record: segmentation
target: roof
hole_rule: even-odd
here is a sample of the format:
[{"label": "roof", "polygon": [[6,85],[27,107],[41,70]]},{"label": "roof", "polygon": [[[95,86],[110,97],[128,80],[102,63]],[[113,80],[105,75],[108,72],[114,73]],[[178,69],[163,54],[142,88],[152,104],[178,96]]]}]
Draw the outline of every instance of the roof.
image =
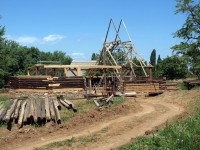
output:
[{"label": "roof", "polygon": [[86,60],[82,61],[78,60],[73,60],[70,65],[83,65],[81,66],[88,65],[86,66],[90,65],[92,66],[97,64],[95,63],[98,61],[94,60]]}]

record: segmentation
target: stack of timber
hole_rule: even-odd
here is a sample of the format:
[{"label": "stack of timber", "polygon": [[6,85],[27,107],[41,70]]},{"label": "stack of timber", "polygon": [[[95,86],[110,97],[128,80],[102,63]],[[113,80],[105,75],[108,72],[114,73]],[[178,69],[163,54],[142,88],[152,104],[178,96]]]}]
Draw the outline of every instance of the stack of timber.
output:
[{"label": "stack of timber", "polygon": [[[46,122],[53,121],[58,123],[59,124],[61,123],[61,119],[60,112],[61,108],[60,104],[56,98],[46,95],[44,97],[31,95],[31,96],[25,99],[20,97],[15,99],[10,100],[8,105],[4,109],[3,104],[0,104],[0,123],[9,123],[13,122],[17,124],[19,129],[20,128],[24,126],[22,125],[38,123],[39,124],[45,124]],[[68,104],[69,107],[73,108],[74,111],[77,111],[73,103]]]},{"label": "stack of timber", "polygon": [[124,82],[124,86],[123,84],[124,89],[124,93],[134,92],[139,93],[154,93],[161,92],[160,89],[160,84],[158,83],[138,83],[128,82]]},{"label": "stack of timber", "polygon": [[9,85],[11,89],[49,89],[66,88],[84,88],[84,81],[83,77],[54,77],[52,78],[48,76],[18,76],[16,77],[10,77],[9,80]]}]

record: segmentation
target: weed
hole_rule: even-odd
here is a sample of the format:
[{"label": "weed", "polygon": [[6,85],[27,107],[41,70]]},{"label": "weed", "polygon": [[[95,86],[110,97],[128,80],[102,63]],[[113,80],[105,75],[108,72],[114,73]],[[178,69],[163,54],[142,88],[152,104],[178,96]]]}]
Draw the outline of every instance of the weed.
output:
[{"label": "weed", "polygon": [[2,103],[4,108],[6,108],[7,107],[9,103],[9,99],[7,97],[3,96],[1,96],[0,99],[0,103]]},{"label": "weed", "polygon": [[97,137],[95,135],[92,135],[88,136],[80,138],[80,142],[83,144],[94,142],[95,142],[97,141]]},{"label": "weed", "polygon": [[100,130],[102,131],[100,132],[104,133],[108,132],[109,128],[107,127],[104,128]]}]

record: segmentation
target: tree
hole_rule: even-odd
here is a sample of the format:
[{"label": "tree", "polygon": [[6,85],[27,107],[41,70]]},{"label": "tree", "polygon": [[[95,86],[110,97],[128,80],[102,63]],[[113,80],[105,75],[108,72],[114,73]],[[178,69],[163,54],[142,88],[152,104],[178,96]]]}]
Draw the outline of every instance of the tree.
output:
[{"label": "tree", "polygon": [[99,56],[99,54],[97,53],[92,53],[91,60],[98,60]]},{"label": "tree", "polygon": [[183,58],[187,61],[191,71],[195,74],[200,77],[200,4],[198,0],[195,1],[191,0],[177,0],[177,2],[176,9],[177,7],[176,13],[182,13],[187,15],[185,22],[182,27],[182,28],[175,32],[174,37],[181,38],[182,40],[183,41],[179,43],[172,47],[173,51],[180,55]]},{"label": "tree", "polygon": [[153,76],[155,76],[156,72],[155,73],[156,69],[156,51],[157,50],[153,49],[151,54],[150,57],[150,62],[149,62],[153,67],[152,72],[153,70]]},{"label": "tree", "polygon": [[165,58],[162,60],[160,60],[157,66],[157,70],[156,73],[157,77],[166,77],[168,79],[179,79],[187,77],[188,70],[187,68],[187,64],[179,57],[175,55],[170,57]]}]

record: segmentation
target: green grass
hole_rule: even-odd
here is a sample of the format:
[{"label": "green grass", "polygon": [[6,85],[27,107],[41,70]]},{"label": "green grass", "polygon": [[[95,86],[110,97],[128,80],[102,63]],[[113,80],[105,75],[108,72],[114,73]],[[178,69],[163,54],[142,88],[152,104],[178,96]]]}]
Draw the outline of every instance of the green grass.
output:
[{"label": "green grass", "polygon": [[113,107],[115,107],[122,104],[124,101],[125,100],[121,97],[114,97],[114,102],[112,106]]},{"label": "green grass", "polygon": [[4,108],[8,106],[9,102],[9,98],[8,98],[5,96],[0,96],[0,103],[2,103]]},{"label": "green grass", "polygon": [[190,108],[192,112],[196,112],[193,115],[184,120],[183,120],[171,125],[166,124],[166,127],[158,132],[150,136],[137,138],[134,142],[125,146],[118,148],[120,150],[132,150],[130,149],[139,150],[176,150],[174,149],[183,150],[189,150],[193,149],[195,150],[200,149],[200,108],[200,97],[197,97],[191,104],[191,108]]}]

